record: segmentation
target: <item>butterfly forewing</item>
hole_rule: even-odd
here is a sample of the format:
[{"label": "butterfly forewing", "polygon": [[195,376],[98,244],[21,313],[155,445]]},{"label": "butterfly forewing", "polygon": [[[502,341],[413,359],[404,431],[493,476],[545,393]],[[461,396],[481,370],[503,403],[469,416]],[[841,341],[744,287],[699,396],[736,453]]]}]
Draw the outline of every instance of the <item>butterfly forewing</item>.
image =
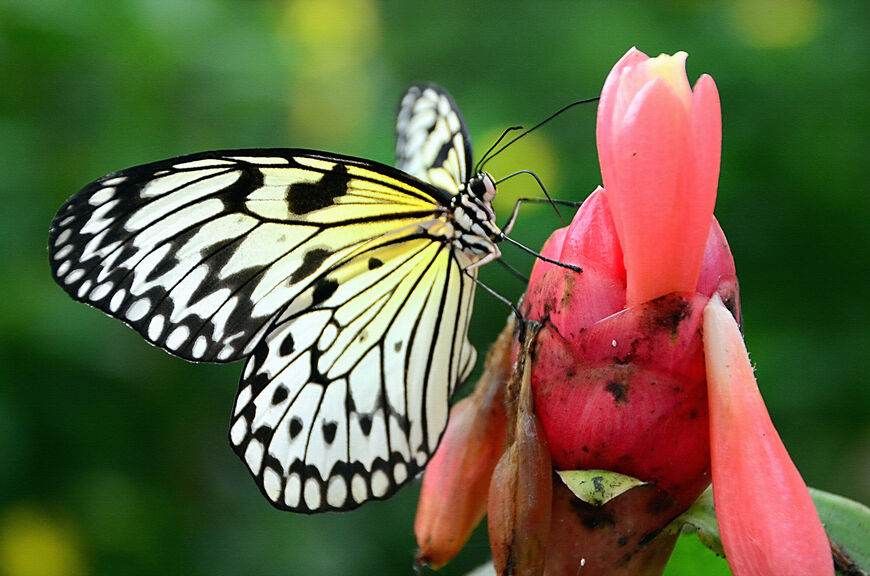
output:
[{"label": "butterfly forewing", "polygon": [[453,194],[459,193],[471,176],[472,153],[470,136],[458,108],[449,93],[439,86],[432,84],[417,84],[409,87],[400,103],[397,124],[396,167]]},{"label": "butterfly forewing", "polygon": [[54,221],[50,240],[51,262],[55,278],[72,296],[130,324],[149,341],[183,358],[202,361],[232,361],[248,355],[277,312],[307,288],[318,272],[343,259],[357,244],[434,215],[440,210],[435,197],[387,167],[343,157],[293,150],[267,150],[206,153],[143,166],[107,176],[84,188],[62,208]]}]

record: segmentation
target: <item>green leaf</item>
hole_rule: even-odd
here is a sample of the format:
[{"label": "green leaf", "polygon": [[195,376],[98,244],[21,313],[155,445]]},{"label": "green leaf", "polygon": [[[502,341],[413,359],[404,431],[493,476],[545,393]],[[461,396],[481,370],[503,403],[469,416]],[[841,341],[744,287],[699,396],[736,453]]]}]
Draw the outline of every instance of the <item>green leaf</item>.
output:
[{"label": "green leaf", "polygon": [[843,570],[844,574],[867,574],[870,570],[870,508],[852,500],[817,489],[811,488],[809,490],[822,522],[829,537],[838,549],[848,555],[857,571],[850,572]]},{"label": "green leaf", "polygon": [[580,500],[595,506],[601,506],[630,489],[647,483],[632,477],[613,472],[601,470],[574,470],[570,471],[556,471],[563,482]]},{"label": "green leaf", "polygon": [[724,553],[721,542],[715,512],[713,500],[712,487],[708,487],[689,509],[672,521],[664,530],[670,533],[682,532],[687,534],[696,533],[703,544],[719,556],[724,557]]},{"label": "green leaf", "polygon": [[[870,508],[859,503],[818,489],[810,488],[810,493],[825,529],[835,549],[834,554],[838,573],[850,576],[867,575],[870,571]],[[665,530],[669,532],[696,533],[703,544],[718,555],[724,556],[713,504],[712,486],[708,488],[688,510],[671,522]]]}]

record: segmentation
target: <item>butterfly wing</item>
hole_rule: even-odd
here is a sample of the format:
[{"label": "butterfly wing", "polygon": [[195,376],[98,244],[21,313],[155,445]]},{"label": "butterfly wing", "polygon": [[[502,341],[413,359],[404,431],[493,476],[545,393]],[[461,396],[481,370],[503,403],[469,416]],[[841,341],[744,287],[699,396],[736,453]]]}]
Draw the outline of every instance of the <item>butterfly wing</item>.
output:
[{"label": "butterfly wing", "polygon": [[453,195],[458,194],[472,175],[472,148],[468,130],[456,104],[448,92],[436,84],[416,84],[409,87],[400,102],[397,124],[396,166],[407,173],[449,192]]},{"label": "butterfly wing", "polygon": [[385,499],[420,471],[434,451],[446,424],[449,401],[457,384],[464,380],[474,366],[475,352],[466,337],[474,286],[463,270],[470,262],[435,238],[413,231],[399,231],[384,243],[369,242],[350,257],[321,274],[304,299],[312,305],[287,308],[246,365],[230,431],[231,443],[250,469],[265,496],[278,508],[307,512],[351,509],[370,499]]},{"label": "butterfly wing", "polygon": [[438,191],[406,177],[391,168],[360,160],[299,150],[209,152],[150,164],[111,174],[85,187],[62,207],[53,223],[49,243],[51,267],[57,282],[75,299],[94,306],[134,327],[147,341],[185,359],[196,361],[235,361],[251,353],[280,310],[300,295],[320,272],[346,257],[361,242],[435,216],[440,212]]},{"label": "butterfly wing", "polygon": [[475,353],[466,336],[474,285],[463,271],[472,259],[441,236],[451,195],[386,166],[358,159],[303,150],[245,150],[204,153],[150,164],[111,174],[87,186],[61,208],[51,227],[49,250],[54,278],[70,295],[128,323],[150,342],[188,360],[226,362],[250,356],[240,382],[229,438],[265,495],[279,508],[309,512],[353,508],[367,499],[386,497],[420,470],[433,452],[446,422],[449,398],[474,365]]}]

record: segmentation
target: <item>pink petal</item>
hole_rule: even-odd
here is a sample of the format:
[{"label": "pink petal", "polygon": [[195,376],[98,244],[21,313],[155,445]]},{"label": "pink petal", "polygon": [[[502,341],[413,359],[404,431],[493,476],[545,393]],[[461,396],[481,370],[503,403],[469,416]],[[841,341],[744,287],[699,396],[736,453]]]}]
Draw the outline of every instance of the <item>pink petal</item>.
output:
[{"label": "pink petal", "polygon": [[[699,238],[686,235],[699,227],[692,222],[702,216],[709,226],[710,213],[700,215],[692,212],[686,201],[690,195],[690,135],[686,108],[669,83],[658,77],[646,84],[634,100],[613,143],[613,166],[618,178],[614,184],[604,181],[624,254],[627,273],[627,305],[645,301],[675,291],[694,291],[700,266],[700,259],[707,236],[707,229]],[[688,246],[700,244],[695,261],[687,264]]]},{"label": "pink petal", "polygon": [[596,135],[599,158],[604,183],[609,182],[612,171],[612,148],[614,111],[616,107],[617,91],[624,71],[629,68],[649,59],[647,55],[633,47],[616,63],[608,75],[603,86],[598,107]]},{"label": "pink petal", "polygon": [[568,229],[560,255],[560,261],[579,264],[583,260],[595,263],[601,272],[608,272],[615,279],[624,280],[626,275],[622,250],[619,244],[612,215],[604,189],[599,186],[587,199],[578,211]]},{"label": "pink petal", "polygon": [[834,571],[829,543],[805,484],[789,456],[771,421],[758,389],[746,349],[736,322],[718,297],[714,295],[704,312],[704,345],[707,369],[714,499],[723,546],[734,576],[771,576],[785,574],[800,576],[832,575]]}]

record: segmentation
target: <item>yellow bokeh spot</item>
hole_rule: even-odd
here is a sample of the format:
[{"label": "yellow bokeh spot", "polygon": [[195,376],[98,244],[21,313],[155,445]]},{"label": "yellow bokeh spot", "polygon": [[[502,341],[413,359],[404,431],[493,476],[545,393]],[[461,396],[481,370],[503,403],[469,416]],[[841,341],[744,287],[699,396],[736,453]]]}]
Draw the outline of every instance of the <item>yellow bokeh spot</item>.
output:
[{"label": "yellow bokeh spot", "polygon": [[76,535],[69,525],[47,514],[30,509],[21,508],[7,511],[0,520],[0,574],[7,576],[78,576],[85,572],[83,559]]},{"label": "yellow bokeh spot", "polygon": [[379,44],[380,36],[380,20],[377,6],[373,0],[291,0],[287,2],[282,24],[290,39],[319,59],[329,60],[335,58],[357,62],[368,58]]},{"label": "yellow bokeh spot", "polygon": [[278,26],[298,53],[298,63],[294,68],[294,76],[290,81],[291,90],[288,120],[295,141],[304,141],[306,146],[334,148],[336,142],[349,141],[366,131],[376,91],[373,84],[376,80],[371,68],[381,37],[380,12],[374,0],[287,0]]},{"label": "yellow bokeh spot", "polygon": [[[558,197],[559,179],[559,166],[553,145],[543,134],[536,132],[527,135],[501,152],[483,168],[497,180],[519,170],[530,170],[539,177],[551,196]],[[493,204],[501,224],[509,217],[517,199],[521,197],[544,198],[543,192],[533,178],[527,175],[518,175],[498,185],[498,191]],[[482,154],[501,135],[501,131],[490,131],[475,141],[475,154]],[[532,214],[544,210],[553,211],[548,205],[531,204],[523,207],[520,221]],[[511,134],[508,139],[516,135]]]},{"label": "yellow bokeh spot", "polygon": [[737,30],[747,45],[758,48],[789,48],[804,45],[812,41],[818,33],[821,23],[821,9],[816,0],[738,0],[731,5]]}]

